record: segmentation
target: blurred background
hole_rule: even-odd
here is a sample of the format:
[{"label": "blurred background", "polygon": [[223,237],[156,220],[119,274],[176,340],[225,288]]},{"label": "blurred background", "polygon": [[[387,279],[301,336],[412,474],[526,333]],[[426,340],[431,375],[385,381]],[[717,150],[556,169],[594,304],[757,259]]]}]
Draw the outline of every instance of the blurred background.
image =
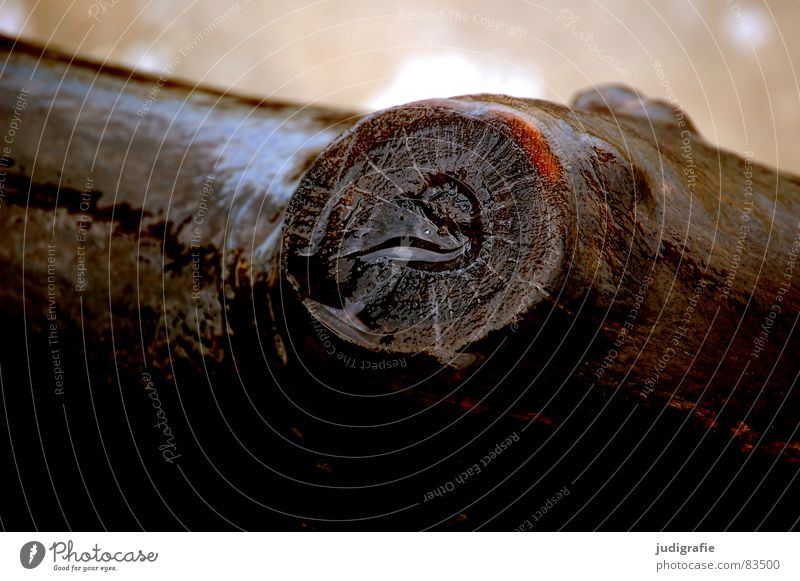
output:
[{"label": "blurred background", "polygon": [[260,97],[329,104],[357,110],[370,110],[422,98],[477,92],[496,92],[568,103],[576,92],[595,83],[621,82],[684,107],[708,140],[793,173],[800,173],[800,85],[798,81],[800,5],[798,1],[730,0],[618,0],[590,1],[466,0],[389,1],[325,0],[291,2],[287,0],[209,0],[158,2],[150,0],[0,0],[0,31],[102,61]]}]

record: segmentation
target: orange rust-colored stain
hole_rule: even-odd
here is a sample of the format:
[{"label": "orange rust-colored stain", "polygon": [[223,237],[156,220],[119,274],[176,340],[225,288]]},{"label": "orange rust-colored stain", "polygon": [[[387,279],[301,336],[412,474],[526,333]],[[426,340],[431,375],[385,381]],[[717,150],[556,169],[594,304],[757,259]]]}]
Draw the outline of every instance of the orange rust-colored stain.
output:
[{"label": "orange rust-colored stain", "polygon": [[[480,405],[474,398],[466,397],[458,397],[452,396],[442,399],[430,393],[422,392],[417,396],[424,404],[429,406],[437,403],[441,403],[451,406],[455,406],[468,413],[481,414],[487,412],[486,406]],[[528,423],[534,423],[538,425],[551,427],[555,423],[552,418],[536,411],[512,409],[505,415],[509,418]]]},{"label": "orange rust-colored stain", "polygon": [[328,473],[333,473],[333,467],[328,463],[321,460],[316,463],[315,467],[319,469]]},{"label": "orange rust-colored stain", "polygon": [[677,397],[675,397],[668,402],[668,406],[675,409],[680,410],[690,410],[694,408],[696,404],[690,401]]},{"label": "orange rust-colored stain", "polygon": [[553,426],[554,423],[553,419],[538,412],[529,411],[525,412],[519,411],[512,411],[509,415],[514,418],[526,422],[534,422],[546,426]]},{"label": "orange rust-colored stain", "polygon": [[502,111],[494,112],[511,132],[513,138],[527,153],[531,162],[535,165],[543,179],[552,184],[563,178],[563,167],[558,158],[553,152],[546,139],[538,129],[518,116]]},{"label": "orange rust-colored stain", "polygon": [[755,442],[760,438],[760,434],[752,430],[744,421],[740,421],[737,426],[730,429],[733,438],[737,438],[739,441],[739,448],[746,453],[752,451],[755,446]]},{"label": "orange rust-colored stain", "polygon": [[776,441],[765,444],[762,448],[768,454],[775,456],[782,456],[785,461],[796,463],[800,462],[800,442],[792,442]]},{"label": "orange rust-colored stain", "polygon": [[460,408],[467,411],[477,407],[480,409],[477,402],[471,398],[467,397],[462,398],[458,398],[457,403]]},{"label": "orange rust-colored stain", "polygon": [[441,401],[443,403],[456,406],[467,412],[478,413],[482,413],[486,410],[473,399],[468,397],[460,397],[452,396],[442,399],[433,394],[423,392],[418,395],[422,402],[428,405],[432,405]]}]

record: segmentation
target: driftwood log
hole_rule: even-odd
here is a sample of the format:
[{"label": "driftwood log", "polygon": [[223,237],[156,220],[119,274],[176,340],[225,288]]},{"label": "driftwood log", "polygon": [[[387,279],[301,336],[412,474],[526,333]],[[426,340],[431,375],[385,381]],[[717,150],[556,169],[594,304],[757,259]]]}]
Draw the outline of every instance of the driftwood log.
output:
[{"label": "driftwood log", "polygon": [[[5,40],[0,58],[0,128],[3,132],[0,266],[4,282],[0,316],[11,343],[2,355],[3,403],[9,443],[2,449],[15,488],[2,519],[10,528],[476,528],[534,528],[554,528],[793,527],[798,511],[780,509],[796,475],[798,342],[794,329],[800,309],[796,264],[800,243],[800,180],[704,142],[683,112],[618,86],[581,93],[571,107],[491,95],[424,101],[368,115],[246,98],[88,63]],[[566,486],[570,503],[547,522],[537,509]]]},{"label": "driftwood log", "polygon": [[[683,112],[624,88],[613,87],[581,94],[572,109],[545,102],[486,95],[420,102],[373,114],[336,140],[307,172],[289,207],[283,252],[285,272],[311,314],[339,336],[364,349],[395,355],[430,355],[446,366],[481,365],[500,340],[523,344],[524,350],[510,365],[533,366],[535,374],[549,373],[549,359],[565,349],[578,355],[572,368],[552,370],[560,381],[587,385],[652,405],[689,409],[709,424],[733,430],[747,448],[766,434],[769,451],[798,458],[795,380],[800,370],[794,356],[800,348],[794,329],[800,309],[800,287],[796,278],[800,248],[800,180],[706,144]],[[591,334],[572,339],[576,324]]]}]

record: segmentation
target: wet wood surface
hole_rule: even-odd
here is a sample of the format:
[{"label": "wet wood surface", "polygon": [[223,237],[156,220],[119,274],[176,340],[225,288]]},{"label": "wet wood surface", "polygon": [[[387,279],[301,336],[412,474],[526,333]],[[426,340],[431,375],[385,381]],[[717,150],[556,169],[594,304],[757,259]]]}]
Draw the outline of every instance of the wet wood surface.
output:
[{"label": "wet wood surface", "polygon": [[[800,239],[800,180],[716,148],[697,135],[686,113],[627,89],[612,87],[579,95],[573,108],[492,95],[423,102],[372,115],[339,139],[307,174],[289,209],[285,259],[287,274],[311,313],[352,344],[392,355],[431,356],[446,365],[462,368],[492,367],[492,356],[501,359],[500,369],[530,367],[550,384],[590,387],[615,399],[688,410],[705,425],[730,431],[745,450],[758,444],[771,453],[798,459],[795,381],[800,370],[792,354],[800,348],[794,329],[800,307],[796,270]],[[506,345],[499,356],[495,350],[501,340],[522,347],[519,352]]]},{"label": "wet wood surface", "polygon": [[[0,262],[4,283],[0,314],[10,344],[3,350],[4,466],[12,466],[4,524],[10,528],[215,529],[372,529],[575,528],[790,528],[798,515],[781,507],[794,488],[798,452],[796,399],[798,290],[796,282],[800,181],[713,146],[697,135],[684,113],[617,87],[581,94],[572,107],[491,95],[416,103],[362,118],[347,111],[251,99],[105,67],[4,40],[0,78],[0,128],[4,134]],[[531,519],[545,501],[566,487],[570,494],[546,520]]]}]

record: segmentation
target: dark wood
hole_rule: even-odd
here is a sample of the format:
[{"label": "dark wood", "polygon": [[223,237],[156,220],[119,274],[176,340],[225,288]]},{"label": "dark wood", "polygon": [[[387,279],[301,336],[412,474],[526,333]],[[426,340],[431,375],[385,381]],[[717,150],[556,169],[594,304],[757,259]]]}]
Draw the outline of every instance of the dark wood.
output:
[{"label": "dark wood", "polygon": [[[1,274],[6,283],[3,310],[24,315],[33,329],[47,328],[46,312],[51,304],[59,327],[78,325],[83,317],[88,343],[113,341],[118,363],[140,372],[165,369],[177,359],[221,361],[229,343],[223,313],[225,300],[248,295],[254,283],[276,276],[272,263],[285,207],[300,178],[322,148],[356,119],[352,113],[325,108],[245,98],[156,77],[103,67],[6,40],[1,48],[0,127],[7,128],[16,117],[18,126],[5,158],[4,205],[0,226],[7,237],[0,249]],[[48,276],[55,285],[48,296]]]},{"label": "dark wood", "polygon": [[508,339],[522,349],[518,359],[500,356],[500,367],[528,366],[549,385],[581,392],[589,386],[619,400],[692,411],[699,423],[731,433],[745,451],[757,446],[771,454],[798,459],[797,412],[798,339],[794,329],[800,309],[797,257],[800,250],[800,179],[707,144],[682,111],[618,86],[579,94],[573,109],[551,103],[485,95],[425,101],[372,114],[338,139],[308,171],[288,210],[284,267],[308,310],[340,337],[361,347],[394,355],[431,356],[447,367],[483,368],[499,342]]},{"label": "dark wood", "polygon": [[[683,113],[619,87],[581,94],[572,108],[499,96],[474,96],[412,104],[364,117],[322,107],[263,101],[95,64],[4,39],[0,53],[0,138],[13,137],[3,153],[0,323],[10,344],[0,353],[2,464],[10,475],[0,510],[3,526],[20,529],[420,529],[516,528],[558,490],[570,486],[569,504],[537,528],[719,528],[792,527],[797,515],[791,502],[798,448],[794,319],[799,315],[797,284],[784,277],[797,240],[799,180],[715,148],[698,136]],[[428,496],[508,440],[514,444],[480,476],[433,502]],[[770,327],[760,351],[753,351],[765,321]]]}]

